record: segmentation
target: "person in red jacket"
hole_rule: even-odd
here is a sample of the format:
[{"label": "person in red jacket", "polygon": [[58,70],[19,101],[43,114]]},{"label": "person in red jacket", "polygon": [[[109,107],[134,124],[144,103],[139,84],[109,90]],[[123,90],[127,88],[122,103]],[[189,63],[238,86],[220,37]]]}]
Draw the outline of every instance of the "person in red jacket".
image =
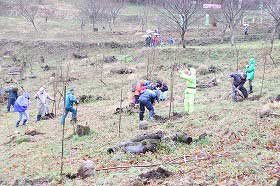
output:
[{"label": "person in red jacket", "polygon": [[136,85],[134,95],[135,104],[139,104],[139,99],[140,95],[144,88],[144,80],[140,80]]}]

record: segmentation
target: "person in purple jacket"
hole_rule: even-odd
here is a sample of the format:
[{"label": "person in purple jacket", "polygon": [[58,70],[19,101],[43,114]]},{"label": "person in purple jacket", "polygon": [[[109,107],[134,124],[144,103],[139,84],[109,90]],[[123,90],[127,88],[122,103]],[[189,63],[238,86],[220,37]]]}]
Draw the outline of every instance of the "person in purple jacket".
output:
[{"label": "person in purple jacket", "polygon": [[[19,127],[19,125],[22,119],[23,119],[23,125],[26,125],[29,119],[29,115],[28,111],[27,111],[30,104],[30,95],[26,92],[24,92],[23,95],[19,96],[15,102],[14,108],[14,112],[18,112],[19,113],[19,117],[16,123],[16,127]],[[24,120],[23,118],[24,115]]]}]

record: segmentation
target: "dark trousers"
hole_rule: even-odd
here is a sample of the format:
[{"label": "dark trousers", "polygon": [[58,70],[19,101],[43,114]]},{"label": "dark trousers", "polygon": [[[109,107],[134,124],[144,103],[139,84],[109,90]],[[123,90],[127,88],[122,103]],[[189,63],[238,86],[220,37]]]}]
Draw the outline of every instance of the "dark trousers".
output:
[{"label": "dark trousers", "polygon": [[[248,93],[246,88],[242,86],[243,87],[239,87],[239,89],[242,93],[244,97],[244,98],[248,98]],[[232,96],[233,100],[237,102],[238,101],[237,98],[238,93],[237,92],[234,88],[232,91]]]},{"label": "dark trousers", "polygon": [[135,95],[134,97],[135,101],[135,104],[139,104],[139,95]]},{"label": "dark trousers", "polygon": [[252,80],[249,80],[249,92],[252,93],[253,93],[253,89]]},{"label": "dark trousers", "polygon": [[139,117],[140,121],[143,121],[144,117],[145,107],[149,110],[149,115],[150,119],[153,119],[154,115],[154,108],[152,103],[150,102],[152,101],[146,100],[139,100],[140,104],[140,108]]},{"label": "dark trousers", "polygon": [[11,112],[10,111],[11,106],[14,106],[16,99],[12,98],[10,98],[8,99],[7,112]]}]

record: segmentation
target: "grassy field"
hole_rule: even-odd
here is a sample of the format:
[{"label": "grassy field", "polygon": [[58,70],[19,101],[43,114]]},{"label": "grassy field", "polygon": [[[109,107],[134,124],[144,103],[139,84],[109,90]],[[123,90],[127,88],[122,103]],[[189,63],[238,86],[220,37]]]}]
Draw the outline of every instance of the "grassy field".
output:
[{"label": "grassy field", "polygon": [[[140,185],[144,183],[135,183],[140,174],[152,168],[131,168],[96,172],[95,176],[84,179],[76,179],[72,180],[65,178],[63,183],[59,183],[60,177],[60,164],[62,127],[59,122],[62,111],[62,101],[59,102],[58,115],[54,120],[35,122],[36,114],[36,101],[32,97],[41,86],[45,86],[50,94],[54,94],[50,78],[53,73],[57,73],[59,68],[64,69],[64,76],[69,67],[69,77],[78,79],[69,83],[68,88],[74,87],[78,96],[85,95],[102,96],[103,100],[94,100],[78,105],[78,124],[87,125],[92,129],[89,136],[81,137],[75,136],[65,141],[64,173],[74,173],[85,159],[92,160],[98,169],[106,167],[138,165],[154,163],[162,163],[185,156],[189,162],[178,165],[162,165],[175,174],[169,178],[149,181],[147,185],[275,185],[279,177],[279,154],[280,120],[276,117],[259,118],[257,112],[267,101],[269,97],[274,97],[279,94],[280,80],[279,66],[280,54],[280,41],[276,42],[273,57],[277,64],[273,66],[272,61],[268,60],[264,78],[263,95],[257,100],[252,99],[260,94],[263,72],[264,59],[263,52],[269,47],[269,43],[261,41],[242,43],[237,44],[239,52],[238,58],[240,71],[244,71],[246,64],[250,57],[255,57],[257,61],[256,79],[254,81],[254,93],[249,96],[249,100],[237,103],[224,99],[225,95],[230,91],[228,75],[236,70],[236,51],[227,44],[203,46],[190,46],[185,49],[177,47],[142,48],[93,48],[82,48],[81,52],[88,55],[89,59],[81,60],[73,58],[72,53],[79,52],[78,47],[69,46],[52,48],[52,42],[80,41],[79,23],[74,20],[65,20],[63,25],[60,20],[51,20],[45,27],[42,20],[39,24],[40,32],[36,34],[22,18],[10,17],[0,17],[0,39],[21,40],[23,44],[5,44],[0,49],[1,79],[13,78],[18,86],[22,85],[32,95],[30,113],[31,119],[28,126],[15,129],[16,113],[5,113],[5,105],[0,105],[0,154],[0,185],[12,185],[18,180],[20,185],[28,185],[23,179],[30,179],[36,183],[36,179],[49,180],[49,185]],[[195,101],[195,112],[189,116],[185,115],[181,118],[163,124],[156,122],[149,122],[149,128],[146,132],[139,130],[138,113],[129,114],[123,113],[120,138],[118,134],[118,127],[119,115],[114,113],[119,104],[121,88],[124,93],[124,106],[128,106],[132,97],[131,84],[136,81],[145,77],[148,60],[152,71],[150,79],[162,79],[170,85],[170,68],[173,63],[191,65],[197,68],[201,65],[214,66],[220,69],[215,73],[205,75],[197,74],[198,84],[215,77],[218,82],[218,86],[197,91]],[[200,134],[207,133],[206,138],[190,145],[161,142],[156,153],[149,153],[136,155],[119,152],[112,154],[107,154],[107,149],[122,141],[126,141],[140,134],[159,131],[164,131],[166,136],[172,135],[178,131],[184,131],[194,138],[198,138]],[[91,42],[106,42],[113,41],[121,43],[137,42],[143,39],[132,28],[123,34],[117,36],[110,32],[104,31],[92,34],[88,27],[84,41]],[[33,55],[32,66],[33,72],[37,78],[20,81],[18,76],[12,77],[7,75],[7,71],[19,67],[20,63],[13,62],[11,58],[3,55],[7,51],[12,51],[19,59],[23,54],[29,58]],[[184,110],[183,104],[185,84],[176,73],[174,83],[174,111],[183,114]],[[169,110],[169,100],[155,105],[156,114],[167,117]],[[24,132],[30,129],[35,129],[46,134],[33,137],[34,142],[24,142]],[[103,56],[115,56],[120,59],[129,56],[134,60],[130,62],[119,61],[112,64],[102,63]],[[128,68],[134,69],[135,73],[124,75],[112,74],[111,69]],[[36,47],[32,44],[26,44],[31,41],[40,40],[50,42],[49,46],[43,44]],[[66,122],[66,138],[72,134],[72,127],[68,118]],[[125,17],[134,15],[135,7],[131,7],[122,13]],[[6,145],[2,144],[10,140],[11,136],[16,136],[16,140]],[[46,72],[40,67],[47,64],[52,68]],[[39,58],[42,54],[45,58],[45,64],[40,63]],[[106,85],[100,82],[101,72]],[[26,76],[30,75],[30,67],[27,67]],[[9,85],[1,82],[5,88]],[[64,87],[58,87],[61,92]],[[104,39],[104,33],[108,34]],[[119,30],[123,31],[120,25]],[[279,113],[279,109],[274,112]]]}]

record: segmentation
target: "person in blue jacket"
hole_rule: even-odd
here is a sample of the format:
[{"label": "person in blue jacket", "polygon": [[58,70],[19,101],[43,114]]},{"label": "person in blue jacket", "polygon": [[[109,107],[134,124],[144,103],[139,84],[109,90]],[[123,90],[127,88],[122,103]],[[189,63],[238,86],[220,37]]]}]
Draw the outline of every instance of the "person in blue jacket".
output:
[{"label": "person in blue jacket", "polygon": [[237,102],[238,101],[237,96],[237,89],[241,91],[244,97],[244,98],[248,98],[248,94],[247,90],[244,86],[244,85],[246,81],[247,75],[244,73],[232,73],[231,75],[230,73],[229,79],[230,77],[230,81],[232,88],[232,97],[235,102]]},{"label": "person in blue jacket", "polygon": [[140,121],[143,121],[144,117],[145,107],[149,110],[149,117],[152,121],[154,118],[154,116],[155,114],[153,105],[156,99],[158,103],[159,101],[159,93],[160,92],[151,90],[152,88],[153,87],[148,87],[148,89],[144,90],[141,94],[139,98],[140,108],[139,117]]},{"label": "person in blue jacket", "polygon": [[17,101],[18,95],[18,89],[12,86],[11,85],[9,89],[5,91],[8,95],[7,110],[7,112],[11,112],[10,111],[11,106],[15,107],[14,106],[16,99]]},{"label": "person in blue jacket", "polygon": [[[28,110],[30,103],[30,97],[29,93],[25,92],[24,92],[22,96],[19,96],[15,102],[14,107],[14,112],[18,112],[19,113],[19,117],[16,123],[16,127],[19,127],[19,125],[22,119],[23,119],[23,125],[26,125],[29,119],[29,114],[27,110]],[[24,115],[24,120],[23,118]]]},{"label": "person in blue jacket", "polygon": [[65,120],[69,112],[73,113],[72,114],[72,121],[76,122],[77,120],[77,110],[73,108],[74,104],[78,104],[78,101],[74,95],[74,89],[70,89],[66,96],[65,105],[65,110],[62,116],[61,121],[62,126],[65,122]]}]

